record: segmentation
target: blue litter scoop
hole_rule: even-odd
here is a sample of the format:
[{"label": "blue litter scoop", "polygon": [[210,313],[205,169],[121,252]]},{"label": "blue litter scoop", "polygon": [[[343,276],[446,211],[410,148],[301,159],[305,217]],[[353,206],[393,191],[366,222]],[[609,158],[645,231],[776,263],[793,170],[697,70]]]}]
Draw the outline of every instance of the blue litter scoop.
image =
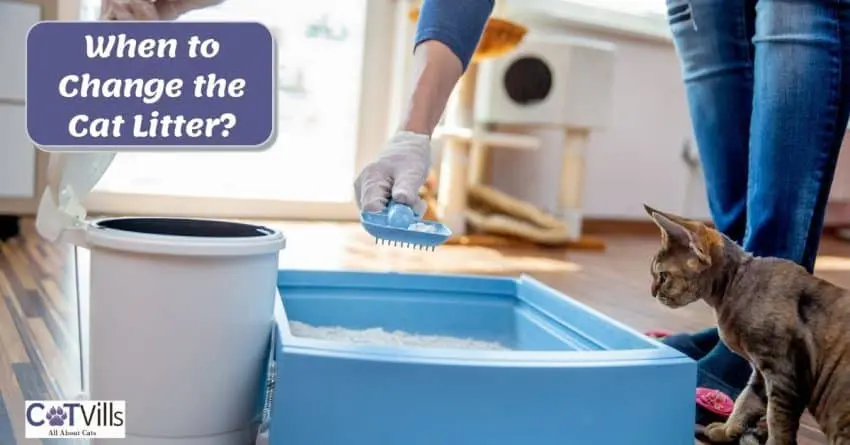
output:
[{"label": "blue litter scoop", "polygon": [[438,222],[422,220],[410,206],[390,201],[382,211],[376,212],[361,212],[361,222],[366,231],[376,238],[376,244],[399,246],[422,250],[433,250],[438,246],[446,242],[451,236],[451,231],[444,225]]}]

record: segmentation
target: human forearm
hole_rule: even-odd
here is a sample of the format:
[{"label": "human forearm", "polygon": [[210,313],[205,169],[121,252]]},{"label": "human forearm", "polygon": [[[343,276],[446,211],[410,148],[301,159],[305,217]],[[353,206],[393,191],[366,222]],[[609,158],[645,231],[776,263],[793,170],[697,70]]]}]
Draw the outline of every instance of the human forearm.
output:
[{"label": "human forearm", "polygon": [[419,190],[427,178],[430,166],[430,136],[441,116],[451,92],[471,59],[493,7],[493,0],[425,0],[421,8],[414,52],[413,87],[399,131],[388,141],[378,157],[366,165],[355,180],[354,189],[357,205],[362,211],[375,212],[384,209],[389,199],[411,206],[419,216],[424,214],[426,205],[419,195]]},{"label": "human forearm", "polygon": [[101,0],[101,20],[138,21],[161,20],[173,20],[187,12],[212,6],[222,3],[225,0]]},{"label": "human forearm", "polygon": [[218,5],[224,2],[226,0],[156,0],[157,8],[161,18],[161,20],[173,20],[187,12]]},{"label": "human forearm", "polygon": [[417,32],[413,64],[413,78],[412,93],[408,100],[406,110],[399,129],[424,134],[431,134],[439,120],[454,87],[468,65],[474,52],[493,7],[493,0],[425,0],[421,9]]},{"label": "human forearm", "polygon": [[425,134],[431,134],[439,121],[451,93],[463,71],[461,62],[447,46],[433,39],[418,46],[415,53],[413,67],[413,86],[411,95],[408,100],[406,112],[402,119],[401,130]]}]

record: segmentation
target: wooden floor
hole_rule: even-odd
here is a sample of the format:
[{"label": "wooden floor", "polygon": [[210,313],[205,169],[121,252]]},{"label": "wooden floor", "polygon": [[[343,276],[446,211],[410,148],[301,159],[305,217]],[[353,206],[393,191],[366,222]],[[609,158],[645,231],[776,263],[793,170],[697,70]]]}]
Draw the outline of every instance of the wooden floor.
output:
[{"label": "wooden floor", "polygon": [[[710,325],[713,318],[705,306],[696,305],[675,311],[660,306],[649,297],[648,261],[657,246],[656,235],[606,236],[607,252],[593,252],[528,250],[502,251],[486,248],[444,246],[431,253],[376,245],[357,225],[310,223],[277,223],[288,237],[288,244],[281,256],[281,267],[321,269],[353,268],[357,269],[514,275],[528,273],[573,297],[638,329],[663,328],[678,330],[694,330]],[[33,231],[31,224],[26,224],[23,236],[0,245],[0,396],[0,445],[38,442],[23,440],[23,401],[27,399],[49,399],[75,395],[79,390],[79,361],[73,257],[71,250],[45,244]],[[850,288],[850,244],[825,238],[816,273]],[[826,444],[809,419],[801,435],[801,445]]]}]

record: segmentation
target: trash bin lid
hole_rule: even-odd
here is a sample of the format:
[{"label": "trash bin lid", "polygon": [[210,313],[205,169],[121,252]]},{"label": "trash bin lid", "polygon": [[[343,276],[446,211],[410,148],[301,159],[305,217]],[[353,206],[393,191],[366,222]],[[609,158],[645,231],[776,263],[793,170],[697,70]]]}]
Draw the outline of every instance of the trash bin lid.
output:
[{"label": "trash bin lid", "polygon": [[36,219],[36,228],[40,235],[50,241],[57,241],[63,233],[70,228],[78,228],[86,224],[87,211],[83,205],[84,200],[102,177],[112,162],[116,153],[112,152],[86,152],[84,153],[51,153],[49,162],[47,184],[40,201]]}]

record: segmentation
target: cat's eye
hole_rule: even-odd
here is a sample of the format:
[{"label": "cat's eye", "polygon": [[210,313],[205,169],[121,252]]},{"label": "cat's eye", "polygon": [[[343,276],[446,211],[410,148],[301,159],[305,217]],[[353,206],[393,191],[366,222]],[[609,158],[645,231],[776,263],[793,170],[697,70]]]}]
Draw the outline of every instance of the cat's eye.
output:
[{"label": "cat's eye", "polygon": [[657,273],[659,284],[665,282],[668,276],[667,272],[661,271]]}]

